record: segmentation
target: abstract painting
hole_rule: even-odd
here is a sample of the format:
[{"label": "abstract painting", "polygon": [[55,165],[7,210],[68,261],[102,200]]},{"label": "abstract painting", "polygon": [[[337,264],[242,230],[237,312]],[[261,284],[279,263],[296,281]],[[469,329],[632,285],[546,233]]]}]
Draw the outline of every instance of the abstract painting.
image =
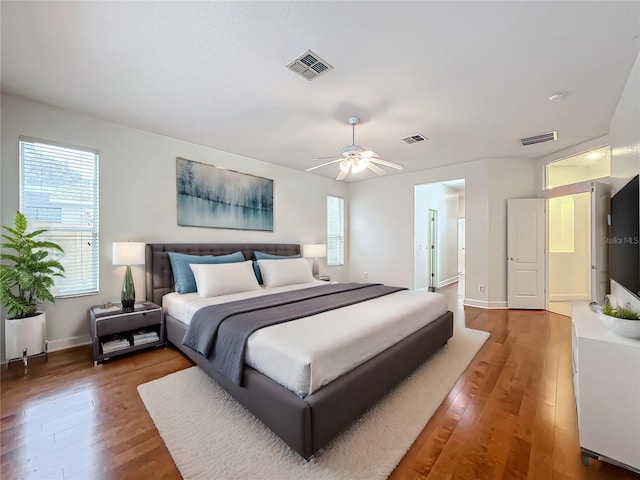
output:
[{"label": "abstract painting", "polygon": [[177,225],[249,230],[273,231],[273,180],[216,167],[211,165],[184,159],[178,157],[176,161],[177,209]]}]

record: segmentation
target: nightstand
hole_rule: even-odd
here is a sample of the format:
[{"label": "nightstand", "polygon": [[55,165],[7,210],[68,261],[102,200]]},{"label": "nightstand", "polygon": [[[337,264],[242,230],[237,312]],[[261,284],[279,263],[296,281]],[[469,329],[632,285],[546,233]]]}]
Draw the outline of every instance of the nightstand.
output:
[{"label": "nightstand", "polygon": [[155,304],[146,301],[144,304],[136,303],[133,312],[125,313],[121,311],[121,304],[115,304],[107,309],[99,305],[91,307],[89,313],[91,328],[92,345],[94,365],[114,357],[140,350],[165,344],[164,322],[162,308]]}]

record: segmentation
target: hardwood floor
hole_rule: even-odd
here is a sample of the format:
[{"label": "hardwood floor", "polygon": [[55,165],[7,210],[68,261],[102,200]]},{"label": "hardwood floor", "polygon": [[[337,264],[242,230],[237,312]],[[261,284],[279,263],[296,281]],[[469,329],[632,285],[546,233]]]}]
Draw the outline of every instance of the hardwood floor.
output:
[{"label": "hardwood floor", "polygon": [[[458,323],[465,321],[468,327],[489,331],[490,337],[392,475],[391,479],[640,479],[638,475],[602,462],[593,462],[589,468],[581,464],[573,390],[571,380],[570,319],[549,312],[531,311],[482,310],[467,307],[456,312]],[[15,363],[1,373],[0,475],[2,479],[62,479],[181,478],[137,393],[138,385],[190,366],[191,362],[171,348],[162,348],[125,357],[94,368],[88,346],[50,354],[48,363],[40,359],[31,361],[28,375],[23,377],[21,365]]]},{"label": "hardwood floor", "polygon": [[2,370],[0,419],[0,478],[5,479],[51,479],[180,478],[179,473],[145,409],[136,389],[138,385],[191,366],[191,362],[172,348],[163,348],[128,356],[94,368],[89,346],[50,354],[48,364],[42,359],[31,361],[28,375],[23,377],[20,363],[11,364],[8,371]]},{"label": "hardwood floor", "polygon": [[578,439],[577,420],[571,370],[571,318],[544,311],[502,310],[485,310],[465,308],[467,327],[492,332],[489,338],[390,478],[395,479],[591,479],[640,479],[639,475],[606,463],[594,460],[588,468],[582,465]]}]

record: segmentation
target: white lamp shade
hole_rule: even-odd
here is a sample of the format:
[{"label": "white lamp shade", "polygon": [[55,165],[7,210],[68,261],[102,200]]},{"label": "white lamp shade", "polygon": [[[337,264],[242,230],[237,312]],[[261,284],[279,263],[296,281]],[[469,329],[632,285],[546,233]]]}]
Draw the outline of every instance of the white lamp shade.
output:
[{"label": "white lamp shade", "polygon": [[326,257],[327,253],[326,244],[309,244],[307,245],[303,245],[303,256],[307,258],[321,258]]},{"label": "white lamp shade", "polygon": [[113,265],[138,265],[145,264],[145,242],[113,242]]}]

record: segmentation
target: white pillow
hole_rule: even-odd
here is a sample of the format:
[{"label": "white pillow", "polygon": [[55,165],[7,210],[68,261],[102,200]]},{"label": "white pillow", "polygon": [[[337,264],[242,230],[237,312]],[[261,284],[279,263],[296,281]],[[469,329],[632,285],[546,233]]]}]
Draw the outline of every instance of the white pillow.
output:
[{"label": "white pillow", "polygon": [[258,260],[259,266],[265,288],[295,284],[313,282],[314,280],[307,258],[293,258],[291,259],[263,260]]},{"label": "white pillow", "polygon": [[198,296],[202,298],[211,297],[247,291],[257,290],[261,288],[256,279],[252,266],[252,260],[242,262],[227,263],[215,264],[191,264],[189,265],[194,275],[197,288]]}]

